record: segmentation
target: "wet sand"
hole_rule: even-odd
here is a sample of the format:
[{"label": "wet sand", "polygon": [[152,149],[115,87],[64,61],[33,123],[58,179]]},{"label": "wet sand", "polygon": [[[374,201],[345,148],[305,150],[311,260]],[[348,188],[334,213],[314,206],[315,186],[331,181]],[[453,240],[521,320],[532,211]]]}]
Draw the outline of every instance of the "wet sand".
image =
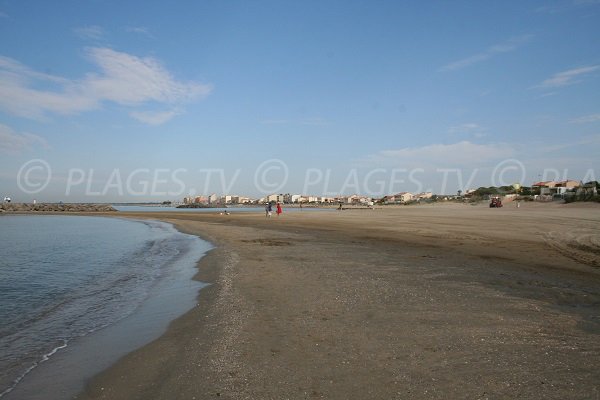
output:
[{"label": "wet sand", "polygon": [[117,215],[171,221],[179,230],[205,238],[218,246],[200,261],[197,279],[213,284],[200,292],[197,307],[172,323],[164,336],[125,357],[92,381],[78,399],[311,399],[386,399],[509,398],[600,399],[600,205],[541,205],[527,203],[518,208],[511,205],[501,209],[464,205],[418,206],[335,212],[292,212],[266,219],[263,214],[121,213]]}]

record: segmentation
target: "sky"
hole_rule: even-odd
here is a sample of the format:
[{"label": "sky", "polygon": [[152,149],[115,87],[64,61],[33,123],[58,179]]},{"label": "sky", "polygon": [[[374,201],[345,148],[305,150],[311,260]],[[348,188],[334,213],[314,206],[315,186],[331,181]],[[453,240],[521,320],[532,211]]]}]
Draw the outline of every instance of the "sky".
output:
[{"label": "sky", "polygon": [[319,195],[356,194],[379,196],[405,191],[450,194],[476,187],[518,183],[528,186],[540,180],[600,180],[600,0],[513,1],[501,2],[457,1],[183,1],[174,3],[153,1],[34,1],[0,0],[0,197],[9,196],[15,201],[150,201],[179,200],[187,195],[234,194],[258,197],[275,192]]}]

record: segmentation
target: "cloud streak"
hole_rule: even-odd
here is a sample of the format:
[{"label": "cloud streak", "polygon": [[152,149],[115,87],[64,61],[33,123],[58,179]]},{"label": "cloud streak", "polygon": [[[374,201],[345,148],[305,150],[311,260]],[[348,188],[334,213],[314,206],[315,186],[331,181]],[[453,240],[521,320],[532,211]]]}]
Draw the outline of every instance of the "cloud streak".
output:
[{"label": "cloud streak", "polygon": [[76,35],[82,39],[88,39],[97,40],[101,39],[105,36],[105,32],[103,28],[99,26],[94,25],[90,26],[80,27],[73,29]]},{"label": "cloud streak", "polygon": [[475,137],[480,138],[486,136],[486,129],[478,124],[474,123],[465,123],[460,125],[454,126],[449,128],[448,132],[452,135],[466,135]]},{"label": "cloud streak", "polygon": [[24,150],[37,146],[48,147],[46,140],[39,136],[28,133],[18,133],[8,126],[0,124],[0,151],[7,153],[18,153]]},{"label": "cloud streak", "polygon": [[101,74],[88,74],[82,85],[83,90],[93,97],[108,100],[124,105],[134,105],[149,101],[153,101],[165,103],[173,103],[189,100],[195,97],[208,95],[211,90],[210,86],[192,82],[179,82],[156,60],[152,58],[141,58],[107,48],[93,48],[88,50],[88,57],[103,70]]},{"label": "cloud streak", "polygon": [[577,68],[572,69],[554,74],[553,76],[545,80],[540,84],[535,87],[539,88],[554,88],[567,86],[572,85],[578,83],[582,81],[581,77],[585,75],[589,74],[600,69],[600,65],[591,65],[593,66],[588,66]]},{"label": "cloud streak", "polygon": [[126,27],[126,31],[132,33],[134,33],[149,37],[150,38],[154,37],[153,36],[148,29],[149,28],[143,27],[133,27],[129,26],[131,27]]},{"label": "cloud streak", "polygon": [[499,160],[512,157],[516,154],[516,150],[511,146],[507,144],[478,144],[467,141],[463,141],[451,144],[434,144],[418,147],[384,150],[372,155],[368,156],[363,160],[365,164],[372,166],[396,166],[410,168],[432,166],[430,165],[459,167],[473,165],[480,165]]},{"label": "cloud streak", "polygon": [[[40,118],[48,114],[59,114],[64,115],[75,114],[100,108],[104,102],[112,102],[129,108],[142,107],[148,104],[167,104],[175,108],[189,101],[207,96],[212,90],[211,85],[194,82],[183,82],[178,80],[156,59],[149,57],[143,58],[106,48],[89,48],[86,52],[87,59],[98,68],[95,72],[89,72],[81,79],[70,79],[38,72],[10,58],[0,56],[0,109],[17,116],[29,118]],[[159,118],[145,118],[142,110],[138,109],[131,112],[132,116],[141,121],[167,121],[166,114]],[[54,88],[48,90],[49,83]]]},{"label": "cloud streak", "polygon": [[170,111],[156,112],[145,112],[135,111],[130,113],[131,117],[143,123],[150,125],[160,125],[168,121],[182,112],[175,110]]},{"label": "cloud streak", "polygon": [[598,5],[600,4],[600,0],[572,0],[569,2],[560,3],[542,6],[534,10],[539,13],[555,14],[558,13],[567,12],[574,9],[588,7]]},{"label": "cloud streak", "polygon": [[597,122],[600,121],[600,113],[596,114],[593,114],[576,118],[570,121],[572,123],[580,124]]},{"label": "cloud streak", "polygon": [[567,149],[581,147],[587,147],[588,149],[596,147],[600,144],[600,135],[592,135],[583,137],[581,139],[568,142],[542,146],[543,145],[538,146],[541,154],[551,153]]},{"label": "cloud streak", "polygon": [[313,118],[291,119],[265,119],[260,121],[261,124],[266,125],[296,125],[317,126],[324,126],[329,125],[329,122],[325,119],[318,117]]},{"label": "cloud streak", "polygon": [[499,54],[506,53],[513,51],[531,40],[532,35],[524,35],[512,38],[505,42],[491,46],[483,51],[465,58],[450,63],[440,68],[440,71],[444,72],[449,71],[453,71],[465,68],[477,63],[485,61]]}]

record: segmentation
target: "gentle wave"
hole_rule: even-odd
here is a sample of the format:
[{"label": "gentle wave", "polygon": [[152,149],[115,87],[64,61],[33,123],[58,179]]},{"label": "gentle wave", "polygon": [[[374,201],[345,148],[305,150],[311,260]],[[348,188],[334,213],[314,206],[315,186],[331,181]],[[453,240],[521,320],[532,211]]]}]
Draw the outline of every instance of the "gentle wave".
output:
[{"label": "gentle wave", "polygon": [[52,356],[60,350],[67,347],[67,341],[64,341],[63,345],[56,347],[46,354],[44,354],[40,360],[36,362],[24,371],[21,375],[16,378],[11,386],[2,392],[0,394],[0,398],[9,393],[13,391],[18,384],[32,371],[42,363],[48,361],[50,358]]},{"label": "gentle wave", "polygon": [[200,239],[182,234],[168,224],[151,221],[136,221],[91,217],[11,216],[0,221],[0,252],[9,256],[0,260],[0,302],[9,305],[0,316],[5,322],[0,330],[0,361],[0,398],[14,391],[31,372],[54,356],[74,339],[83,338],[113,325],[131,315],[151,296],[157,285],[177,272],[172,268],[189,255],[196,258],[185,262],[189,269],[208,248],[193,252]]}]

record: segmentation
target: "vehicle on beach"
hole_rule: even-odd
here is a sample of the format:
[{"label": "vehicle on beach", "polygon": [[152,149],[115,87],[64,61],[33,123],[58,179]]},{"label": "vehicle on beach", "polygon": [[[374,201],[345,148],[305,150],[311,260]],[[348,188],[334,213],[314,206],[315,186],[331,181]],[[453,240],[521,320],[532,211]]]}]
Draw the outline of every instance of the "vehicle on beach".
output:
[{"label": "vehicle on beach", "polygon": [[503,206],[502,203],[501,199],[498,197],[492,197],[489,206],[491,208],[499,208]]}]

